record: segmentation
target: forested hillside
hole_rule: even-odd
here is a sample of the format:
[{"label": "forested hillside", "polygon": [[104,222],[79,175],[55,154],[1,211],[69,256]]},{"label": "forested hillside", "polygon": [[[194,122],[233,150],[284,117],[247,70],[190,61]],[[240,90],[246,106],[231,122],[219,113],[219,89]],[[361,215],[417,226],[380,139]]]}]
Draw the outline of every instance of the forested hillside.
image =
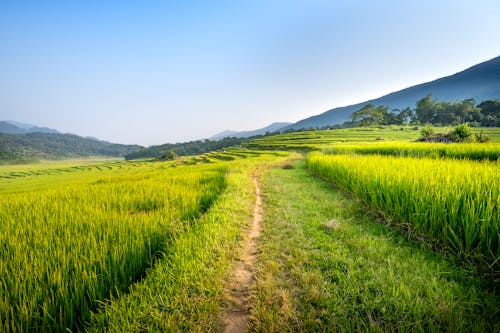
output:
[{"label": "forested hillside", "polygon": [[8,134],[0,133],[0,161],[18,161],[39,159],[67,158],[72,157],[101,156],[120,157],[132,152],[139,150],[142,146],[116,144],[87,138],[83,138],[76,135],[68,134],[40,133],[16,134]]}]

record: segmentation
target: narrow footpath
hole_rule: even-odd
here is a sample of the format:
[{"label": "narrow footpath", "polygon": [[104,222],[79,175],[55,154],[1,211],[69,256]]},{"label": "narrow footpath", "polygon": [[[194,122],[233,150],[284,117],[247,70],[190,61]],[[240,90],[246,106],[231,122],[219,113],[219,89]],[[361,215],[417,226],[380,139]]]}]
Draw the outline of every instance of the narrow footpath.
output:
[{"label": "narrow footpath", "polygon": [[228,309],[223,320],[225,333],[236,333],[247,332],[250,313],[250,306],[249,302],[250,296],[250,286],[254,276],[254,266],[256,261],[258,246],[258,240],[261,234],[262,210],[262,200],[260,184],[256,173],[253,178],[255,189],[256,198],[254,206],[252,223],[243,242],[243,248],[242,255],[238,262],[232,275],[228,290]]}]

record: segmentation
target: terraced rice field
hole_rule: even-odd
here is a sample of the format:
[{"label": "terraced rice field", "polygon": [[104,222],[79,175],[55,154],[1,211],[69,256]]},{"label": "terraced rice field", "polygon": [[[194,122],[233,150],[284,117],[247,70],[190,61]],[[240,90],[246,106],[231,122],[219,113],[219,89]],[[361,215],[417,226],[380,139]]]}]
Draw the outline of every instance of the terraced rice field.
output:
[{"label": "terraced rice field", "polygon": [[[0,166],[0,332],[63,331],[223,331],[238,290],[244,290],[245,317],[242,327],[251,331],[499,331],[500,195],[499,130],[489,130],[491,144],[439,144],[411,143],[420,133],[409,127],[379,127],[291,133],[249,141],[246,148],[234,148],[163,162],[150,160],[124,161],[62,161],[32,165]],[[253,259],[247,268],[250,277],[243,287],[234,286],[233,273],[247,251],[248,233],[255,210],[262,214],[262,236],[252,238]],[[260,182],[263,193],[255,191]],[[301,150],[301,155],[288,150]]]}]

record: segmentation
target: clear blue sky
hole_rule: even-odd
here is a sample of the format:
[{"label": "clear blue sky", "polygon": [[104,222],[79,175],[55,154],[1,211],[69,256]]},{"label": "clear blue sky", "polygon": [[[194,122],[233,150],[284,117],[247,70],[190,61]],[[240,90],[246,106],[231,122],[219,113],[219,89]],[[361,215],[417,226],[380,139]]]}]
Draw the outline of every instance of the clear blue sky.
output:
[{"label": "clear blue sky", "polygon": [[475,64],[500,55],[500,1],[496,0],[333,1],[299,0],[277,1],[211,1],[13,0],[0,0],[0,120],[15,120],[115,142],[148,145],[205,138],[226,129],[247,130],[262,127],[276,121],[296,121],[332,108],[364,101],[393,91],[455,73]]}]

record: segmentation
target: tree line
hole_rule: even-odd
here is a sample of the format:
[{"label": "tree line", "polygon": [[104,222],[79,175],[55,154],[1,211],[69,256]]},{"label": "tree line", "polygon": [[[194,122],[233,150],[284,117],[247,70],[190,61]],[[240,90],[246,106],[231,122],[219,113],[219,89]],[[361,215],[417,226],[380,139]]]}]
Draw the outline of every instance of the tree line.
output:
[{"label": "tree line", "polygon": [[221,140],[201,140],[172,144],[166,144],[148,147],[138,151],[129,153],[130,154],[125,155],[125,159],[128,160],[144,158],[172,159],[178,156],[199,155],[208,152],[234,146],[238,146],[250,139],[248,138],[243,138],[229,137]]},{"label": "tree line", "polygon": [[380,125],[413,125],[430,124],[436,126],[455,126],[464,123],[468,123],[474,127],[500,127],[500,100],[486,100],[477,105],[474,99],[466,99],[462,101],[449,102],[432,99],[430,94],[417,102],[414,109],[409,108],[389,110],[389,106],[376,106],[372,104],[367,104],[352,114],[352,121],[344,123],[345,128],[346,127]]}]

